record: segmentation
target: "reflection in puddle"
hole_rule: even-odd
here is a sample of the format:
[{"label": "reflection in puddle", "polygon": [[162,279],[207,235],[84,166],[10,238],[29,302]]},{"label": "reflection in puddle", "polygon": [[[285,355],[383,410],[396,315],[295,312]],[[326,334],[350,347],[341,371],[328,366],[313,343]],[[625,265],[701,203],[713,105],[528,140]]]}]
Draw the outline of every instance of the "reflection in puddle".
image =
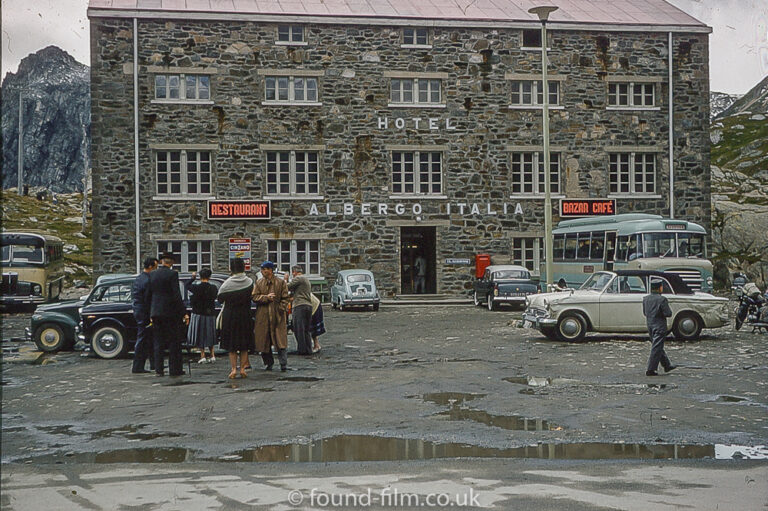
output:
[{"label": "reflection in puddle", "polygon": [[447,416],[450,420],[461,421],[468,420],[491,426],[509,430],[540,431],[549,430],[559,430],[563,428],[550,425],[547,420],[511,415],[493,415],[483,410],[470,409],[461,407],[463,403],[487,396],[485,394],[445,392],[426,394],[421,399],[440,405],[451,406],[449,410],[435,414],[441,416]]}]

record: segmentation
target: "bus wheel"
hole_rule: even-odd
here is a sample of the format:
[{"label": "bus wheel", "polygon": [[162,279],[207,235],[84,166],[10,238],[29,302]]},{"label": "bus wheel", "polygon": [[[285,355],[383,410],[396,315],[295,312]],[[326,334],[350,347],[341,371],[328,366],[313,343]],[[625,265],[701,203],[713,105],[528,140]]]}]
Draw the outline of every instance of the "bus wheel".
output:
[{"label": "bus wheel", "polygon": [[703,326],[700,318],[694,313],[687,312],[679,315],[673,327],[673,333],[675,338],[680,341],[690,341],[698,339],[702,330]]},{"label": "bus wheel", "polygon": [[96,331],[93,335],[91,343],[94,353],[101,358],[110,359],[118,358],[126,354],[128,349],[124,334],[119,328],[112,326],[103,326]]},{"label": "bus wheel", "polygon": [[51,323],[40,325],[34,335],[34,342],[39,350],[45,352],[53,352],[61,350],[64,346],[66,341],[63,331],[59,326]]},{"label": "bus wheel", "polygon": [[578,342],[584,339],[587,327],[584,319],[579,313],[567,313],[562,315],[558,321],[556,329],[557,337],[564,342]]}]

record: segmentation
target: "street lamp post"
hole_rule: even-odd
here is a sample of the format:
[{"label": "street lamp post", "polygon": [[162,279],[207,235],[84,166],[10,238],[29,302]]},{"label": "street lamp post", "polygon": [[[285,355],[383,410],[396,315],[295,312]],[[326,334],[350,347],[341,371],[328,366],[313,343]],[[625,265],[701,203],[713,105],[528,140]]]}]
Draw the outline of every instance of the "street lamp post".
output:
[{"label": "street lamp post", "polygon": [[545,259],[546,291],[549,291],[553,281],[552,263],[553,255],[553,250],[551,188],[549,134],[549,93],[547,75],[547,38],[546,25],[549,15],[559,8],[555,6],[540,6],[529,9],[529,13],[537,15],[541,23],[542,71],[542,91],[543,103],[542,107],[543,129],[543,140],[545,195],[544,205],[545,235],[544,239],[545,247]]}]

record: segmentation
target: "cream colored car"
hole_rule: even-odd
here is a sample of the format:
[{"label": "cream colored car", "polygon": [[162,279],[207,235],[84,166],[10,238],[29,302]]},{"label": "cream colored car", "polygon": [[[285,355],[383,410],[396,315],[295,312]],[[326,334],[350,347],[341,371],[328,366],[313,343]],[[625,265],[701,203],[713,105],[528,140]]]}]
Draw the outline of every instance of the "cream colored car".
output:
[{"label": "cream colored car", "polygon": [[646,333],[647,329],[642,309],[642,301],[653,281],[660,280],[663,285],[662,293],[667,297],[673,314],[668,320],[668,327],[678,340],[697,340],[703,328],[717,328],[728,324],[728,300],[705,293],[692,291],[676,274],[656,271],[622,270],[614,272],[602,271],[594,273],[579,289],[534,295],[527,297],[523,326],[536,328],[549,338],[568,342],[580,342],[588,332],[625,333]]}]

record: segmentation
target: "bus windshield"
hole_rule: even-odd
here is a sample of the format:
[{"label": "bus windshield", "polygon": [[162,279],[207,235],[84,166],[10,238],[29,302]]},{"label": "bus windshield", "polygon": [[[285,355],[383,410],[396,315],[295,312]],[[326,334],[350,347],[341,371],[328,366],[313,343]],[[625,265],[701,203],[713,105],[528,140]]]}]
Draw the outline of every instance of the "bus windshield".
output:
[{"label": "bus windshield", "polygon": [[[18,263],[44,263],[44,255],[43,248],[29,245],[14,245],[12,251],[13,262]],[[5,250],[10,247],[4,246],[3,249],[3,260],[5,260]]]},{"label": "bus windshield", "polygon": [[699,258],[704,257],[704,237],[702,234],[690,233],[683,233],[661,232],[659,233],[646,233],[642,235],[643,241],[643,249],[638,255],[638,257],[651,258],[658,257],[662,258],[667,257]]}]

